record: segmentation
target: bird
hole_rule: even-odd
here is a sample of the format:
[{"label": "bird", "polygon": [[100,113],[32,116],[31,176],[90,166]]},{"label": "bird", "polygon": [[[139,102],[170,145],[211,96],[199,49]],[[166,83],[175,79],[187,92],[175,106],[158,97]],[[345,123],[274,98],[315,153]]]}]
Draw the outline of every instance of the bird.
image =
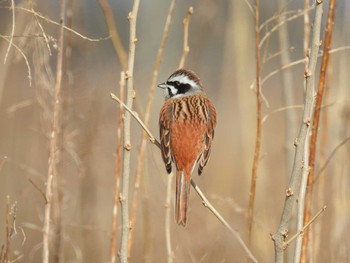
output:
[{"label": "bird", "polygon": [[164,90],[165,101],[160,111],[159,122],[160,142],[162,158],[164,162],[166,170],[169,175],[172,171],[172,163],[174,163],[176,174],[175,218],[178,225],[186,226],[187,218],[188,203],[190,191],[191,177],[196,165],[198,164],[198,175],[202,174],[204,168],[208,162],[210,155],[212,142],[214,137],[214,129],[216,125],[216,110],[214,104],[210,101],[205,92],[202,84],[199,78],[193,71],[180,68],[173,73],[165,82],[157,85]]}]

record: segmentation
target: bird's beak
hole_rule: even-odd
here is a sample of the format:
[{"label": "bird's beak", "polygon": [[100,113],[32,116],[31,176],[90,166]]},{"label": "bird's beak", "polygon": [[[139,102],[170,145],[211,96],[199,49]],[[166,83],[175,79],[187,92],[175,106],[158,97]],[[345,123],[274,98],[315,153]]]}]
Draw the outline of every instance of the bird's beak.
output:
[{"label": "bird's beak", "polygon": [[167,84],[166,83],[162,83],[158,85],[158,87],[163,89],[167,88]]}]

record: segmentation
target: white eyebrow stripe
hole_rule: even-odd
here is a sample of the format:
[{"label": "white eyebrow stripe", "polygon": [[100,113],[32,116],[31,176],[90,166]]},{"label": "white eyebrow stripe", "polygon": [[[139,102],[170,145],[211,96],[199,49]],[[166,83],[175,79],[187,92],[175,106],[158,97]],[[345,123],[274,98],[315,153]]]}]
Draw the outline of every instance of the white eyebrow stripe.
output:
[{"label": "white eyebrow stripe", "polygon": [[199,88],[198,84],[194,81],[188,78],[188,76],[181,75],[177,75],[175,76],[170,78],[168,81],[173,82],[177,81],[184,84],[188,84],[192,86],[194,88]]}]

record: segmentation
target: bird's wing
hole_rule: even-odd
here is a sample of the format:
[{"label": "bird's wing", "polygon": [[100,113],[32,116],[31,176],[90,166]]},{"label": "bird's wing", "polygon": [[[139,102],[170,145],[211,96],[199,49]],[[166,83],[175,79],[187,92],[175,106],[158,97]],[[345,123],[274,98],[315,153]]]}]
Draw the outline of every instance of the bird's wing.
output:
[{"label": "bird's wing", "polygon": [[165,164],[166,169],[168,173],[171,173],[172,167],[171,163],[172,159],[172,155],[170,147],[170,130],[169,132],[171,121],[172,123],[172,109],[173,109],[172,105],[169,100],[167,101],[166,101],[161,110],[160,114],[159,123],[160,133],[161,151],[163,160]]},{"label": "bird's wing", "polygon": [[210,156],[211,146],[212,141],[214,137],[214,129],[216,125],[216,111],[214,106],[212,102],[208,99],[206,99],[206,102],[208,114],[207,128],[204,140],[204,149],[203,153],[200,158],[199,163],[198,170],[198,174],[201,175],[204,167],[205,167],[208,161]]}]

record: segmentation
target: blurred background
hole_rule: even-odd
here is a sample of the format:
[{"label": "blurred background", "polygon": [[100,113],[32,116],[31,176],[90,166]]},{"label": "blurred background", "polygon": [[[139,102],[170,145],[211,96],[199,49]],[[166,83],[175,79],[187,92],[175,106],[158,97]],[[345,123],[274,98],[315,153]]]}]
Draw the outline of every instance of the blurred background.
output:
[{"label": "blurred background", "polygon": [[[164,81],[177,68],[183,49],[183,21],[190,6],[194,9],[189,28],[189,53],[185,66],[199,75],[208,95],[217,107],[218,119],[210,161],[201,177],[192,177],[215,207],[248,243],[247,213],[256,134],[255,55],[255,31],[254,16],[249,7],[253,1],[234,0],[229,1],[191,0],[177,1],[159,73],[158,83]],[[59,229],[62,243],[61,262],[105,262],[109,260],[116,163],[116,152],[119,105],[109,97],[111,92],[119,94],[120,73],[122,68],[110,39],[90,41],[66,31],[62,101],[58,177],[55,195],[57,199],[52,211],[53,233]],[[42,257],[43,224],[45,201],[44,196],[48,171],[49,138],[51,127],[57,53],[56,49],[59,27],[29,12],[33,9],[53,21],[59,21],[59,1],[16,1],[14,37],[13,41],[26,57],[28,65],[19,51],[12,46],[4,63],[12,28],[11,1],[0,1],[0,246],[6,245],[6,209],[12,206],[17,232],[11,239],[11,259],[17,262],[40,262]],[[262,106],[262,116],[266,117],[262,127],[262,146],[258,177],[251,250],[260,262],[273,262],[274,248],[270,235],[278,228],[294,154],[293,144],[299,130],[301,120],[304,88],[304,62],[299,63],[282,71],[282,66],[304,58],[304,16],[300,16],[274,31],[262,47],[262,79],[277,69],[276,74],[264,81],[262,91],[265,99]],[[350,218],[349,170],[350,130],[349,50],[343,49],[331,54],[328,77],[321,117],[317,151],[313,214],[327,204],[327,209],[312,226],[313,244],[309,253],[311,262],[349,262],[350,239],[348,233]],[[147,141],[146,155],[137,200],[136,220],[130,262],[167,262],[164,222],[167,175],[158,149]],[[175,190],[173,188],[171,207],[171,237],[175,262],[246,262],[246,255],[237,241],[217,219],[203,205],[195,191],[191,191],[188,223],[185,228],[178,226],[173,218]],[[135,109],[143,119],[155,61],[169,7],[170,1],[149,0],[141,2],[138,15],[134,81],[136,96],[134,103]],[[99,1],[67,1],[67,25],[84,36],[96,39],[108,37],[108,27]],[[260,23],[275,17],[261,29],[261,38],[282,19],[285,12],[292,16],[304,8],[304,1],[271,1],[261,1]],[[338,0],[336,12],[332,48],[346,47],[350,46],[350,2]],[[133,1],[109,1],[122,44],[127,52],[129,39],[129,24],[127,17],[132,8]],[[133,194],[138,153],[142,131],[136,121],[132,120],[132,150],[130,198]],[[158,139],[158,113],[164,101],[163,93],[156,88],[149,128]],[[322,27],[322,40],[329,2],[325,0]],[[314,18],[314,9],[309,12],[311,25]],[[43,30],[49,39],[49,49],[44,39]],[[121,229],[119,221],[117,249]],[[294,252],[291,245],[287,257]],[[328,165],[320,172],[331,155]],[[291,226],[290,233],[295,233],[295,229]],[[319,59],[316,80],[319,72]]]}]

